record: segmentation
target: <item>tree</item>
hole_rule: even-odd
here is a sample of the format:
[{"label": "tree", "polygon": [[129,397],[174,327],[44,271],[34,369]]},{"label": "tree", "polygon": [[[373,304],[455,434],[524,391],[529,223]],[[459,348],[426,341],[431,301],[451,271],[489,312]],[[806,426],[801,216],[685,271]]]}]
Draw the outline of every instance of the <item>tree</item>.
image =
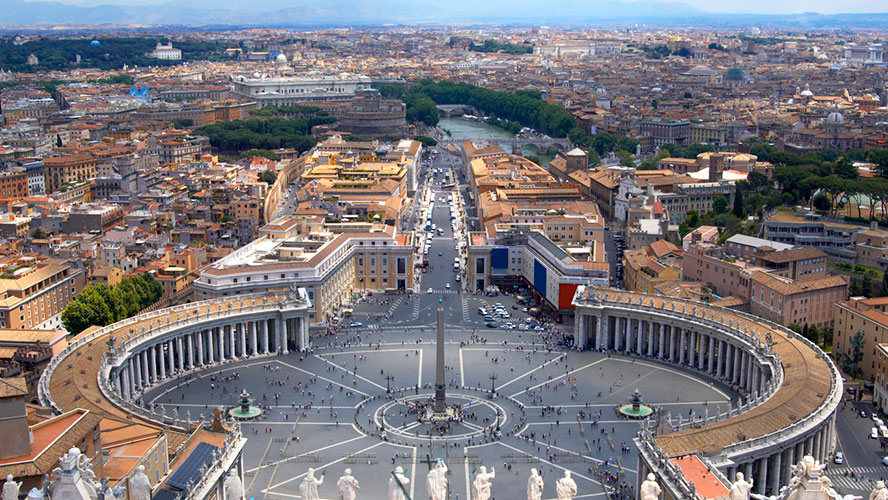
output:
[{"label": "tree", "polygon": [[31,237],[34,239],[46,239],[49,235],[49,234],[45,229],[41,227],[37,227],[31,231]]},{"label": "tree", "polygon": [[620,161],[620,164],[625,166],[632,167],[636,166],[633,155],[627,151],[621,149],[616,152],[616,155]]},{"label": "tree", "polygon": [[63,146],[63,144],[61,138],[59,134],[57,134],[56,137],[56,145],[58,148],[62,148]]},{"label": "tree", "polygon": [[70,302],[65,308],[61,315],[62,322],[69,334],[75,335],[92,325],[92,312],[87,305],[75,300]]},{"label": "tree", "polygon": [[846,371],[853,377],[856,377],[860,375],[862,371],[859,366],[860,361],[863,359],[863,350],[865,343],[865,338],[862,332],[858,331],[849,341],[851,350]]},{"label": "tree", "polygon": [[816,210],[824,212],[828,212],[831,207],[831,202],[828,196],[822,193],[815,195],[812,201],[812,205]]},{"label": "tree", "polygon": [[744,214],[744,208],[743,189],[737,189],[735,193],[732,214],[739,219],[742,219]]},{"label": "tree", "polygon": [[859,175],[857,168],[846,158],[842,157],[835,165],[832,172],[838,177],[844,179],[854,180],[858,179]]},{"label": "tree", "polygon": [[267,184],[270,185],[274,184],[277,178],[276,172],[269,170],[265,170],[258,176],[258,180]]},{"label": "tree", "polygon": [[713,201],[713,211],[717,214],[722,214],[726,212],[728,204],[728,200],[723,196],[717,196]]},{"label": "tree", "polygon": [[867,272],[863,278],[860,291],[862,296],[869,298],[873,297],[873,283],[871,278]]},{"label": "tree", "polygon": [[186,119],[178,119],[172,120],[173,126],[177,129],[182,129],[191,128],[194,124],[193,119],[184,118]]},{"label": "tree", "polygon": [[881,285],[880,296],[888,296],[888,272],[883,272]]},{"label": "tree", "polygon": [[698,224],[699,220],[699,213],[695,210],[689,210],[687,214],[686,218],[688,226],[692,228],[696,228]]},{"label": "tree", "polygon": [[747,178],[747,181],[754,190],[757,191],[765,187],[769,186],[771,181],[765,175],[758,172],[750,172]]}]

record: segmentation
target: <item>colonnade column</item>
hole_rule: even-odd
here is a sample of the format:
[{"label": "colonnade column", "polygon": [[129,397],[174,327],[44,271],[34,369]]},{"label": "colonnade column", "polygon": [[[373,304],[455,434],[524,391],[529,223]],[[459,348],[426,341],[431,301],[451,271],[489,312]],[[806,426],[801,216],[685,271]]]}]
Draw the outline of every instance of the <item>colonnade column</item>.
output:
[{"label": "colonnade column", "polygon": [[715,373],[714,365],[715,361],[714,355],[715,345],[715,337],[711,335],[709,337],[708,356],[707,371],[711,374]]},{"label": "colonnade column", "polygon": [[686,360],[687,343],[687,331],[683,329],[679,329],[680,340],[679,355],[679,364],[684,364]]},{"label": "colonnade column", "polygon": [[759,464],[758,469],[758,475],[754,483],[755,488],[758,493],[764,495],[767,487],[768,471],[769,461],[768,457],[764,457],[758,460]]},{"label": "colonnade column", "polygon": [[648,345],[646,354],[649,356],[654,356],[654,344],[655,346],[654,340],[655,324],[649,321],[648,320],[645,330],[647,335]]},{"label": "colonnade column", "polygon": [[662,323],[656,323],[657,328],[659,337],[659,346],[658,359],[664,359],[665,355],[665,342],[666,338],[665,333],[665,325]]},{"label": "colonnade column", "polygon": [[148,347],[149,368],[148,372],[149,376],[149,381],[153,383],[156,382],[157,378],[156,352],[154,346]]},{"label": "colonnade column", "polygon": [[235,337],[237,330],[237,323],[228,326],[228,359],[234,359],[238,356],[235,350],[234,350],[236,346],[234,340],[238,337]]},{"label": "colonnade column", "polygon": [[265,354],[270,354],[270,348],[271,340],[270,331],[268,327],[268,320],[266,319],[261,320],[262,332],[264,340],[264,345],[263,349]]},{"label": "colonnade column", "polygon": [[288,345],[289,335],[289,326],[287,320],[282,318],[280,321],[281,325],[281,353],[285,355],[289,353]]},{"label": "colonnade column", "polygon": [[302,339],[302,345],[300,346],[303,351],[309,348],[309,340],[310,338],[308,317],[300,317],[299,320],[300,328]]},{"label": "colonnade column", "polygon": [[772,455],[772,463],[773,465],[771,473],[772,475],[770,479],[771,481],[771,486],[770,491],[774,494],[779,491],[781,483],[780,482],[782,459],[782,453],[776,453]]},{"label": "colonnade column", "polygon": [[218,362],[225,362],[225,342],[224,333],[225,327],[221,326],[216,328],[217,334],[218,356]]},{"label": "colonnade column", "polygon": [[669,325],[669,344],[670,342],[669,351],[670,355],[669,356],[670,361],[674,363],[677,359],[678,337],[678,333],[677,328],[673,325]]},{"label": "colonnade column", "polygon": [[257,331],[259,327],[258,322],[250,322],[251,338],[251,354],[254,356],[258,354],[258,349],[257,340],[258,336]]},{"label": "colonnade column", "polygon": [[703,371],[705,367],[706,359],[705,353],[708,342],[707,339],[708,336],[699,333],[698,338],[698,343],[697,341],[699,351],[698,354],[698,361],[697,366],[700,371]]},{"label": "colonnade column", "polygon": [[214,363],[214,336],[216,336],[216,328],[212,328],[207,331],[207,350],[206,363],[210,364]]},{"label": "colonnade column", "polygon": [[639,355],[643,354],[643,319],[636,319],[636,353]]},{"label": "colonnade column", "polygon": [[184,346],[186,341],[184,340],[188,338],[187,334],[184,336],[177,337],[175,344],[176,344],[177,358],[178,361],[177,366],[180,372],[184,372],[186,363],[185,356],[186,352]]},{"label": "colonnade column", "polygon": [[174,373],[176,369],[175,358],[175,352],[181,352],[181,350],[174,347],[177,343],[177,339],[172,339],[167,342],[168,352],[168,358],[167,356],[169,370],[170,374]]},{"label": "colonnade column", "polygon": [[248,353],[247,349],[246,338],[246,331],[248,327],[248,323],[244,322],[239,324],[240,328],[240,339],[241,357],[246,357]]},{"label": "colonnade column", "polygon": [[187,349],[187,364],[192,370],[195,366],[193,354],[194,334],[193,332],[186,337]]}]

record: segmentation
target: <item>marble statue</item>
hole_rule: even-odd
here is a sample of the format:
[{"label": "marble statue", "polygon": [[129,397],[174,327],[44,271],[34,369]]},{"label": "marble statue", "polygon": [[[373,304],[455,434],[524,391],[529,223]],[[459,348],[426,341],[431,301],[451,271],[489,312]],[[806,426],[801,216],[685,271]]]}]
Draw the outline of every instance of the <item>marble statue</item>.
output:
[{"label": "marble statue", "polygon": [[491,488],[490,479],[495,478],[495,469],[492,467],[490,472],[488,473],[485,466],[480,466],[480,472],[476,475],[472,486],[473,490],[472,495],[473,500],[489,500],[491,493]]},{"label": "marble statue", "polygon": [[340,496],[340,500],[355,500],[357,491],[359,489],[359,482],[352,476],[352,472],[350,468],[346,468],[343,475],[337,480],[337,486]]},{"label": "marble statue", "polygon": [[650,473],[646,476],[646,480],[641,484],[639,492],[639,500],[645,500],[649,495],[657,498],[661,495],[662,489],[656,481],[656,477],[654,473]]},{"label": "marble statue", "polygon": [[314,468],[309,468],[305,477],[300,484],[300,493],[303,499],[308,500],[319,500],[318,488],[323,482],[323,476],[319,479],[314,476]]},{"label": "marble statue", "polygon": [[730,492],[730,496],[731,500],[748,500],[750,496],[750,492],[752,487],[752,481],[747,481],[742,472],[736,472],[736,481],[731,485]]},{"label": "marble statue", "polygon": [[134,476],[129,481],[129,490],[131,500],[150,500],[151,498],[152,487],[149,479],[145,473],[145,468],[143,465],[139,465]]},{"label": "marble statue", "polygon": [[410,480],[403,474],[403,467],[398,466],[389,480],[388,489],[388,500],[407,500],[407,495],[405,491]]},{"label": "marble statue", "polygon": [[[869,496],[869,500],[888,500],[888,489],[883,481],[880,480],[876,482],[876,486]],[[5,491],[4,487],[4,500],[6,500]]]},{"label": "marble statue", "polygon": [[542,477],[538,473],[537,469],[533,468],[532,467],[530,476],[527,485],[527,500],[541,500],[544,483]]},{"label": "marble statue", "polygon": [[243,500],[244,491],[242,482],[235,470],[230,470],[223,484],[223,488],[225,493],[225,500]]},{"label": "marble statue", "polygon": [[572,500],[577,493],[577,486],[575,482],[571,477],[571,471],[565,471],[564,476],[556,482],[556,488],[557,500]]},{"label": "marble statue", "polygon": [[19,500],[19,495],[20,489],[22,482],[15,482],[12,474],[7,475],[2,491],[2,500]]},{"label": "marble statue", "polygon": [[427,477],[427,487],[430,500],[445,500],[447,492],[448,481],[446,475],[448,469],[443,460],[439,458],[434,468],[429,471]]}]

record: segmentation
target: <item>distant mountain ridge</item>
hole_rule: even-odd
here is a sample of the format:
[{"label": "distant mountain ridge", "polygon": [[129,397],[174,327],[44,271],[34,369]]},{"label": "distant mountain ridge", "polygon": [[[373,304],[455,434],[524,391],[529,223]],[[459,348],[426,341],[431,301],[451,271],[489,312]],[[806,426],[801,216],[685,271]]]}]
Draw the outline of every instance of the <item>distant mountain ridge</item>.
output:
[{"label": "distant mountain ridge", "polygon": [[243,3],[235,0],[194,0],[187,3],[169,3],[153,5],[71,5],[49,1],[0,0],[0,26],[11,26],[59,24],[72,25],[151,25],[222,26],[323,26],[450,23],[571,24],[606,24],[610,22],[648,22],[674,25],[723,26],[759,24],[766,25],[783,24],[814,28],[852,25],[856,27],[888,26],[888,14],[847,14],[825,15],[814,13],[787,15],[760,15],[708,14],[679,1],[647,0],[628,2],[617,0],[556,0],[543,8],[512,0],[496,0],[481,2],[462,0],[434,3],[430,1],[384,0],[370,2],[355,0],[329,0],[322,3],[310,3],[306,1],[270,0],[262,3],[263,8],[246,11]]}]

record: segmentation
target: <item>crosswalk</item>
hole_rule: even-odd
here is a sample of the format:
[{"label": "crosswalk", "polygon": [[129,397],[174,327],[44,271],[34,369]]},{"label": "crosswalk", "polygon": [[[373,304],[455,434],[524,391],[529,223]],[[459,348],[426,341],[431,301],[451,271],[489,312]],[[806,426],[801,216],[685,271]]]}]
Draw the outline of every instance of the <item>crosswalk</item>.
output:
[{"label": "crosswalk", "polygon": [[463,321],[465,322],[469,322],[470,320],[468,301],[464,296],[461,300],[462,311]]},{"label": "crosswalk", "polygon": [[850,476],[828,474],[827,476],[831,480],[833,488],[837,491],[844,494],[860,492],[870,492],[874,487],[876,479],[872,479],[864,477],[851,478]]},{"label": "crosswalk", "polygon": [[419,298],[415,298],[413,302],[413,307],[411,315],[411,319],[415,320],[418,318],[420,310],[420,300],[417,299]]},{"label": "crosswalk", "polygon": [[[886,475],[888,468],[876,466],[858,467],[833,467],[827,469],[825,473],[832,483],[834,488],[838,491],[843,493],[854,492],[870,492],[874,487],[875,481]],[[851,471],[856,475],[853,479],[850,475]]]}]

